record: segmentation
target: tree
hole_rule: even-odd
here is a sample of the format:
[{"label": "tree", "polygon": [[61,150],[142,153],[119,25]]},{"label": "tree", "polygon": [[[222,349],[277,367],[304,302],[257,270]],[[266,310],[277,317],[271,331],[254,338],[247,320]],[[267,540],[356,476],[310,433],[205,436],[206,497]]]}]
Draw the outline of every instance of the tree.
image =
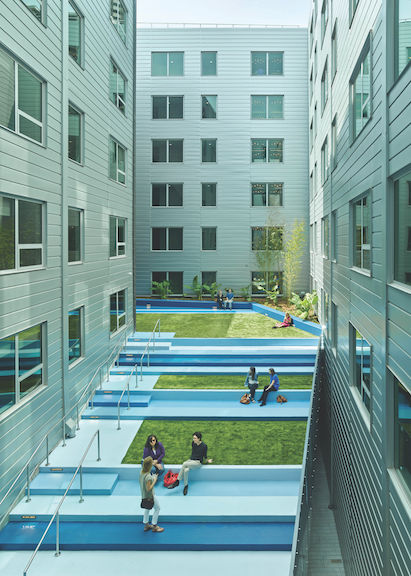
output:
[{"label": "tree", "polygon": [[294,288],[295,282],[300,272],[302,264],[302,259],[304,252],[306,241],[306,235],[305,224],[303,220],[295,220],[291,231],[287,234],[287,238],[285,242],[283,258],[284,266],[283,270],[284,282],[284,292],[288,299],[290,299]]},{"label": "tree", "polygon": [[[266,219],[266,226],[253,228],[253,247],[258,272],[260,272],[263,280],[256,283],[258,289],[266,292],[273,289],[274,285],[278,285],[280,280],[279,273],[282,267],[283,249],[283,234],[284,228],[282,224],[278,224],[278,218],[276,218],[276,212],[272,207]],[[277,295],[279,291],[277,288]]]}]

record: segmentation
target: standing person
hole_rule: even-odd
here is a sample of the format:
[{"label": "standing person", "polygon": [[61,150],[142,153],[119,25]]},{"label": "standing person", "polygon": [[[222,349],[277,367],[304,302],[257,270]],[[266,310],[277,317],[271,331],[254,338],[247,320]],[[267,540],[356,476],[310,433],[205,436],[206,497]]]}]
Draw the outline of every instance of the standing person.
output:
[{"label": "standing person", "polygon": [[159,527],[157,523],[160,510],[159,502],[154,493],[154,486],[158,479],[158,474],[150,474],[153,464],[153,459],[149,456],[144,459],[140,475],[140,490],[142,499],[153,499],[154,501],[152,523],[149,523],[149,518],[150,510],[144,509],[143,521],[144,525],[144,531],[146,532],[151,529],[154,532],[163,532],[165,528]]},{"label": "standing person", "polygon": [[160,477],[164,472],[164,466],[162,462],[165,455],[165,450],[163,444],[159,441],[155,435],[149,435],[145,444],[144,449],[143,456],[143,460],[149,456],[153,459],[153,467],[151,471],[152,474],[156,474]]},{"label": "standing person", "polygon": [[245,380],[244,386],[249,388],[250,392],[250,396],[251,402],[255,403],[255,392],[258,387],[259,383],[258,382],[258,378],[255,367],[251,366]]},{"label": "standing person", "polygon": [[189,470],[201,467],[204,462],[211,464],[213,459],[207,459],[207,445],[202,440],[202,436],[201,432],[196,432],[193,434],[192,445],[192,450],[190,459],[184,462],[183,463],[177,479],[169,488],[174,488],[178,486],[181,479],[184,479],[184,485],[183,494],[187,496],[188,488],[188,480]]},{"label": "standing person", "polygon": [[234,294],[231,288],[229,288],[226,293],[226,298],[224,302],[224,307],[227,309],[228,306],[231,311],[232,309]]},{"label": "standing person", "polygon": [[259,402],[261,406],[265,406],[266,404],[268,394],[272,391],[278,391],[280,385],[278,376],[273,368],[269,368],[270,377],[270,381],[268,385],[264,387],[263,393],[262,394],[259,400]]},{"label": "standing person", "polygon": [[223,292],[222,290],[218,290],[216,297],[216,301],[218,309],[222,309],[223,305],[223,298],[224,300]]}]

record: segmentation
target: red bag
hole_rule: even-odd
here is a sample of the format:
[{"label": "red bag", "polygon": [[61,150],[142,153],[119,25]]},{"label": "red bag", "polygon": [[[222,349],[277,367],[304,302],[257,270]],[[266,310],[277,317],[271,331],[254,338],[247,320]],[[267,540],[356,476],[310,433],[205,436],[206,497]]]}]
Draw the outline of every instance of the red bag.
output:
[{"label": "red bag", "polygon": [[249,404],[250,402],[250,394],[246,393],[240,398],[240,403],[245,404]]},{"label": "red bag", "polygon": [[178,478],[178,473],[174,473],[172,470],[169,470],[165,475],[163,481],[164,487],[169,488]]},{"label": "red bag", "polygon": [[277,398],[277,402],[280,403],[286,403],[287,401],[287,400],[284,396],[280,395],[278,395]]}]

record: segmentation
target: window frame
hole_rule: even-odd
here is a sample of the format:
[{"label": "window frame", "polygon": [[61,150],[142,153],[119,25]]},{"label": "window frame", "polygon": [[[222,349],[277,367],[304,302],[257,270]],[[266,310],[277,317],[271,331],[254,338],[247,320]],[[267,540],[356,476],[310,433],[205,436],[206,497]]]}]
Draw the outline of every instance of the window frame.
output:
[{"label": "window frame", "polygon": [[[68,51],[70,57],[80,68],[84,69],[85,55],[85,20],[84,16],[82,12],[78,7],[74,0],[68,0],[68,4],[70,4],[72,8],[79,18],[80,26],[79,34],[80,38],[80,56],[77,61]],[[69,33],[69,24],[68,26],[68,35]],[[70,44],[67,45],[70,47]]]},{"label": "window frame", "polygon": [[323,259],[330,260],[330,234],[329,215],[325,215],[321,220],[321,237],[322,255]]},{"label": "window frame", "polygon": [[[371,190],[369,190],[352,200],[350,204],[351,218],[351,239],[352,243],[351,258],[351,268],[370,276],[372,275],[372,195]],[[364,205],[362,203],[365,197],[369,203],[369,219],[368,223],[369,233],[369,244],[361,242],[361,266],[356,266],[356,251],[357,247],[356,240],[356,228],[357,224],[356,219],[356,205],[361,202],[361,239],[363,238],[364,221],[363,216],[364,211],[363,209]],[[368,249],[370,268],[363,267],[364,259],[364,254]]]},{"label": "window frame", "polygon": [[[116,164],[115,168],[116,176],[114,179],[111,175],[110,153],[112,153],[109,146],[109,179],[114,182],[126,187],[127,185],[127,169],[128,165],[127,156],[127,149],[123,145],[119,143],[120,142],[111,135],[109,138],[109,142],[110,146],[113,142],[115,144],[116,152],[115,156],[116,158]],[[124,152],[124,163],[125,167],[124,171],[119,168],[119,158],[118,149],[121,148]],[[124,175],[124,183],[118,179],[119,174]]]},{"label": "window frame", "polygon": [[329,18],[329,9],[328,0],[323,0],[321,10],[321,44],[323,44],[324,39],[328,24]]},{"label": "window frame", "polygon": [[[217,251],[217,226],[201,226],[201,239],[202,237],[201,244],[201,251],[204,252],[209,252],[213,251],[213,252]],[[215,247],[213,248],[205,248],[204,245],[204,231],[206,230],[214,230],[215,232]]]},{"label": "window frame", "polygon": [[[127,287],[122,289],[109,295],[109,323],[110,339],[116,335],[121,331],[125,329],[127,324]],[[111,330],[111,299],[114,295],[116,298],[116,328],[113,330]],[[124,312],[120,314],[119,311],[119,294],[124,291]],[[125,322],[120,326],[120,322],[123,317]]]},{"label": "window frame", "polygon": [[[155,253],[162,252],[184,252],[184,226],[151,226],[150,245],[150,251]],[[153,248],[153,233],[154,229],[165,230],[165,249],[159,249]],[[170,241],[170,229],[177,229],[181,230],[181,249],[169,249]]]},{"label": "window frame", "polygon": [[85,355],[85,346],[84,337],[85,333],[84,328],[84,314],[85,306],[80,306],[73,309],[68,312],[68,343],[70,344],[70,313],[74,312],[79,311],[79,330],[80,338],[79,336],[80,351],[80,355],[74,359],[70,360],[70,350],[74,345],[69,345],[68,354],[68,367],[70,371],[73,368],[84,359]]},{"label": "window frame", "polygon": [[[170,288],[169,295],[175,296],[179,296],[183,295],[184,291],[184,272],[182,271],[162,271],[152,270],[151,273],[151,294],[154,295],[156,294],[153,291],[153,282],[156,280],[153,280],[153,274],[165,274],[165,278],[164,280],[168,281],[170,285]],[[181,274],[181,281],[182,291],[180,292],[175,292],[171,291],[171,288],[172,284],[170,280],[170,274]]]},{"label": "window frame", "polygon": [[331,85],[333,84],[338,68],[338,36],[337,19],[336,17],[334,24],[331,37]]},{"label": "window frame", "polygon": [[[168,139],[160,138],[151,138],[152,146],[151,164],[180,164],[184,162],[184,138],[172,138]],[[154,142],[165,142],[166,150],[166,160],[163,162],[159,162],[161,161],[156,162],[153,160],[154,150]],[[178,161],[174,161],[172,162],[169,160],[170,156],[170,142],[174,141],[182,142],[182,159]]]},{"label": "window frame", "polygon": [[[360,332],[354,325],[350,323],[350,352],[351,374],[351,388],[353,389],[362,409],[363,414],[370,418],[372,413],[373,395],[373,346]],[[361,339],[361,348],[360,373],[358,373],[357,352],[357,340]],[[365,367],[364,359],[367,355],[363,353],[363,349],[369,347],[369,368]],[[363,378],[363,376],[367,373],[365,370],[369,371],[369,388]],[[367,407],[366,397],[368,399],[369,405]],[[359,338],[356,336],[358,332]],[[363,344],[364,341],[366,345]]]},{"label": "window frame", "polygon": [[325,61],[321,78],[321,116],[323,115],[326,105],[328,101],[329,94],[329,90],[328,67],[328,55]]},{"label": "window frame", "polygon": [[326,136],[323,142],[321,149],[321,185],[324,186],[324,185],[327,181],[329,176],[329,159],[328,140],[328,136]]},{"label": "window frame", "polygon": [[[267,208],[274,207],[278,208],[284,206],[283,202],[284,188],[284,182],[250,182],[251,190],[251,201],[250,208]],[[254,204],[253,186],[259,185],[262,186],[263,184],[265,188],[265,192],[264,196],[265,198],[265,203],[261,205],[257,204]],[[275,195],[278,195],[280,199],[280,204],[270,204],[270,198],[269,185],[274,185],[281,186],[281,191]]]},{"label": "window frame", "polygon": [[[411,65],[411,60],[410,58],[405,66],[400,71],[399,66],[400,61],[399,54],[399,41],[398,43],[399,35],[399,2],[402,0],[395,0],[394,5],[394,22],[393,26],[394,40],[394,79],[396,82]],[[409,46],[406,46],[407,50],[411,50],[411,40]]]},{"label": "window frame", "polygon": [[[283,270],[279,271],[251,271],[251,295],[255,297],[255,296],[266,297],[266,293],[260,290],[259,291],[255,285],[257,282],[254,278],[259,275],[264,275],[264,278],[262,282],[268,289],[272,288],[275,281],[279,289],[279,295],[283,295],[284,283]],[[272,282],[269,277],[270,275],[274,275],[273,280],[272,278]]]},{"label": "window frame", "polygon": [[[68,241],[67,248],[68,246],[67,262],[69,266],[81,264],[84,262],[84,210],[80,208],[69,206],[68,209],[68,220],[67,218],[68,226]],[[79,213],[79,244],[80,242],[79,252],[80,260],[70,260],[70,243],[69,239],[70,237],[69,214],[70,211]]]},{"label": "window frame", "polygon": [[[123,43],[127,46],[127,35],[128,15],[128,11],[126,6],[123,0],[111,0],[110,5],[110,20],[115,28]],[[123,10],[124,14],[124,38],[123,36],[120,30],[121,30],[120,22],[119,18],[113,19],[113,9],[114,1],[115,1],[122,5]]]},{"label": "window frame", "polygon": [[402,485],[407,492],[409,497],[411,498],[411,472],[407,470],[403,471],[400,465],[400,429],[399,406],[399,390],[401,387],[408,396],[411,396],[411,392],[410,387],[404,384],[403,381],[391,372],[390,373],[390,378],[392,382],[394,400],[393,405],[394,416],[393,417],[393,459],[394,469]]},{"label": "window frame", "polygon": [[[110,58],[110,80],[113,73],[113,68],[116,68],[116,82],[115,103],[112,98],[111,99],[112,94],[109,88],[109,99],[118,110],[125,116],[127,116],[127,91],[128,83],[127,78],[122,71],[115,61],[111,56]],[[118,77],[121,76],[123,80],[124,84],[124,99],[119,95],[118,84]],[[119,100],[123,105],[124,109],[121,108],[118,104]]]},{"label": "window frame", "polygon": [[[218,74],[218,58],[217,56],[218,52],[216,51],[201,51],[200,56],[200,64],[201,62],[200,69],[200,75],[203,76],[217,76]],[[215,54],[215,74],[204,74],[203,69],[203,54]]]},{"label": "window frame", "polygon": [[[151,208],[180,208],[184,206],[184,184],[181,182],[170,182],[166,183],[162,182],[151,182]],[[158,185],[165,186],[165,205],[160,204],[160,205],[153,204],[153,186]],[[181,195],[182,201],[181,205],[174,204],[170,204],[170,186],[175,186],[177,185],[181,186]]]},{"label": "window frame", "polygon": [[[213,208],[217,207],[217,182],[201,182],[201,207],[204,208]],[[208,186],[209,185],[214,185],[215,189],[215,204],[204,204],[204,186]]]},{"label": "window frame", "polygon": [[[152,111],[151,120],[157,121],[166,120],[180,120],[184,119],[184,95],[152,95],[151,97],[152,107]],[[154,118],[154,98],[166,98],[166,118]],[[182,102],[182,116],[175,118],[170,118],[170,98],[181,98]]]},{"label": "window frame", "polygon": [[[261,76],[284,76],[284,51],[278,50],[272,50],[268,51],[260,50],[262,51],[254,50],[250,53],[250,75],[258,77]],[[265,53],[265,74],[253,74],[253,54],[257,53]],[[269,74],[269,54],[282,54],[281,73],[277,74]]]},{"label": "window frame", "polygon": [[[80,160],[73,159],[69,154],[70,148],[68,144],[68,159],[76,164],[80,166],[84,166],[85,149],[84,151],[85,136],[84,129],[85,123],[85,119],[84,112],[70,101],[68,103],[68,118],[70,124],[70,107],[79,115],[80,123],[79,122],[80,130],[79,142],[80,148]],[[68,140],[70,137],[70,128],[68,125]]]},{"label": "window frame", "polygon": [[[217,111],[218,103],[218,95],[216,94],[201,94],[201,120],[214,120],[218,119],[218,109]],[[204,107],[203,99],[205,98],[208,100],[209,97],[215,97],[215,116],[213,117],[207,117],[203,115]]]},{"label": "window frame", "polygon": [[337,122],[337,114],[335,114],[331,124],[331,171],[334,171],[338,164],[338,145]]},{"label": "window frame", "polygon": [[337,210],[333,210],[331,213],[330,228],[330,258],[332,262],[336,263],[337,261],[338,236],[337,231]]},{"label": "window frame", "polygon": [[[251,164],[284,164],[284,146],[285,138],[251,138]],[[253,142],[258,140],[265,140],[265,159],[260,161],[258,160],[253,160]],[[281,142],[281,160],[275,160],[269,161],[269,153],[270,147],[269,141]]]},{"label": "window frame", "polygon": [[[364,44],[359,57],[356,63],[349,81],[350,93],[350,129],[351,145],[360,135],[373,117],[373,92],[372,88],[373,80],[372,65],[373,67],[372,54],[372,33],[370,32]],[[355,84],[360,74],[363,76],[364,63],[369,55],[369,93],[365,105],[362,101],[363,90],[361,93],[361,118],[363,119],[366,117],[362,114],[368,101],[369,103],[369,116],[365,123],[363,121],[361,128],[357,133],[356,128],[356,101]]]},{"label": "window frame", "polygon": [[[284,94],[253,94],[249,97],[251,98],[250,103],[250,120],[284,120]],[[269,117],[269,108],[268,104],[269,102],[268,98],[273,97],[281,98],[281,116],[275,117]],[[253,116],[253,98],[265,98],[265,118],[260,117],[260,118]]]},{"label": "window frame", "polygon": [[[218,139],[216,138],[201,138],[201,164],[214,164],[218,163],[218,158],[217,143]],[[204,144],[207,142],[214,142],[215,144],[215,159],[213,160],[206,160],[204,159],[205,157],[203,153],[204,151]]]},{"label": "window frame", "polygon": [[[185,75],[185,52],[181,50],[173,51],[169,51],[155,50],[150,53],[151,58],[150,63],[151,61],[151,77],[181,77]],[[166,74],[153,74],[153,64],[152,55],[154,54],[166,54]],[[170,74],[170,54],[183,54],[182,63],[182,74]]]},{"label": "window frame", "polygon": [[[392,244],[391,257],[392,255],[391,276],[392,280],[396,288],[409,292],[411,289],[411,281],[407,282],[410,278],[411,270],[406,269],[411,261],[411,257],[409,248],[411,220],[411,167],[409,165],[392,179],[391,190],[391,203],[392,209],[391,224],[393,232],[392,235]],[[399,186],[404,187],[402,191]]]},{"label": "window frame", "polygon": [[360,0],[349,0],[349,28],[351,28],[352,22],[353,20],[359,4]]},{"label": "window frame", "polygon": [[[127,256],[127,218],[122,216],[109,215],[109,260],[124,258]],[[111,253],[111,246],[112,242],[111,233],[111,222],[113,218],[115,221],[115,253],[113,256]],[[124,242],[119,242],[119,221],[124,221]],[[119,250],[124,247],[124,253],[119,255]]]},{"label": "window frame", "polygon": [[26,0],[21,0],[24,5],[25,5],[27,9],[36,19],[39,23],[46,27],[46,16],[47,16],[46,12],[47,8],[47,4],[46,0],[38,0],[41,5],[41,11],[40,18],[37,17],[35,13],[31,10],[29,5],[26,2]]},{"label": "window frame", "polygon": [[[284,226],[280,225],[274,226],[251,226],[251,250],[254,252],[258,251],[281,252],[284,248]],[[274,230],[276,230],[281,233],[281,247],[277,248],[270,248],[270,230],[272,234]],[[264,247],[261,248],[255,247],[255,242],[253,238],[253,231],[264,230]]]}]

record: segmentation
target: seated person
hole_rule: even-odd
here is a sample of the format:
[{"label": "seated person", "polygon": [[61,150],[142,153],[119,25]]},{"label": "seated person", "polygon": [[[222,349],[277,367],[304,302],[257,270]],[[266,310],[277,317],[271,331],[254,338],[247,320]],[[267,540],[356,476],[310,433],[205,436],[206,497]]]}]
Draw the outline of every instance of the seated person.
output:
[{"label": "seated person", "polygon": [[188,488],[188,480],[189,470],[201,467],[202,463],[212,463],[212,459],[207,459],[207,445],[202,442],[202,436],[201,432],[195,432],[193,435],[191,458],[183,463],[177,479],[169,488],[174,488],[178,486],[181,479],[184,479],[184,485],[183,494],[187,496]]},{"label": "seated person", "polygon": [[284,321],[282,323],[278,323],[271,328],[275,329],[273,328],[278,328],[289,327],[293,325],[293,321],[289,313],[287,312],[285,315]]},{"label": "seated person", "polygon": [[221,290],[220,289],[217,293],[216,297],[216,301],[218,308],[218,309],[222,309],[223,305],[223,299],[224,299],[223,295],[223,291]]},{"label": "seated person", "polygon": [[255,367],[254,368],[253,366],[249,368],[249,372],[246,377],[244,384],[244,386],[249,388],[250,392],[250,401],[255,404],[255,392],[258,387],[259,383],[258,382],[258,378]]},{"label": "seated person", "polygon": [[259,400],[259,402],[261,406],[265,406],[266,404],[268,394],[272,391],[278,391],[280,385],[278,376],[273,368],[269,368],[270,377],[270,381],[268,385],[264,387],[263,393],[262,394]]},{"label": "seated person", "polygon": [[224,302],[224,306],[227,310],[228,306],[231,311],[233,302],[234,294],[231,288],[229,288],[226,293],[226,298]]},{"label": "seated person", "polygon": [[164,472],[164,466],[162,460],[165,455],[165,450],[163,444],[159,441],[155,435],[149,435],[145,444],[144,449],[143,456],[143,460],[148,457],[151,457],[153,460],[153,466],[151,470],[151,474],[157,474],[159,478]]}]

